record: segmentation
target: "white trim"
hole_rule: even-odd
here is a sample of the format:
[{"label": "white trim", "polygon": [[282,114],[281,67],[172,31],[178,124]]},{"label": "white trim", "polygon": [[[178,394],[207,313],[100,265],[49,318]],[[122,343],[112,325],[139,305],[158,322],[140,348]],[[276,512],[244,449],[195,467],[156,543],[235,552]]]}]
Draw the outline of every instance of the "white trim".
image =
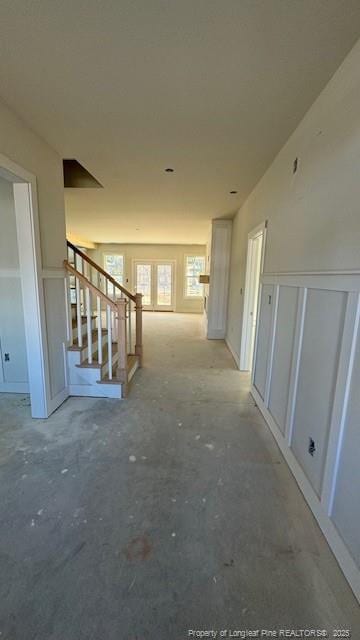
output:
[{"label": "white trim", "polygon": [[277,326],[277,318],[279,298],[279,291],[280,287],[277,285],[274,290],[272,298],[273,298],[271,314],[270,327],[269,346],[267,364],[266,376],[264,394],[264,403],[267,408],[269,404],[270,389],[272,376],[272,372],[275,342]]},{"label": "white trim", "polygon": [[285,437],[290,448],[292,440],[295,409],[300,363],[304,329],[307,298],[307,289],[301,288],[298,293],[297,310],[293,347],[288,395],[285,423]]},{"label": "white trim", "polygon": [[275,284],[298,287],[340,291],[360,291],[360,272],[340,272],[328,271],[330,272],[306,273],[302,272],[296,273],[280,274],[262,273],[260,280],[263,284]]},{"label": "white trim", "polygon": [[324,470],[321,499],[325,510],[330,517],[332,512],[341,453],[350,391],[351,380],[355,356],[360,314],[360,296],[356,293],[349,293],[348,295],[341,347],[339,359],[336,384],[332,411],[326,460]]},{"label": "white trim", "polygon": [[356,597],[360,602],[360,576],[359,569],[334,525],[328,516],[318,497],[314,491],[304,472],[299,464],[267,408],[266,408],[260,395],[252,385],[251,393],[277,443],[282,454],[288,464],[291,471],[295,479],[318,523]]},{"label": "white trim", "polygon": [[3,358],[3,357],[1,341],[0,339],[0,384],[4,382],[5,382],[4,359]]},{"label": "white trim", "polygon": [[264,273],[264,275],[278,278],[288,276],[324,276],[322,275],[331,276],[356,275],[360,275],[360,269],[347,269],[343,270],[329,270],[307,271],[294,271],[272,272],[268,272]]},{"label": "white trim", "polygon": [[[250,295],[251,293],[250,286],[252,278],[253,252],[253,241],[262,236],[262,240],[260,264],[260,276],[257,304],[257,317],[258,315],[261,291],[260,282],[261,284],[261,276],[263,272],[266,246],[266,239],[267,221],[264,221],[248,233],[245,279],[244,297],[242,321],[242,329],[240,341],[240,370],[247,371],[251,368],[253,364],[251,356],[249,352],[249,315]],[[256,320],[255,336],[253,354],[255,353],[257,325],[258,323],[258,316]]]},{"label": "white trim", "polygon": [[0,174],[6,179],[13,183],[17,236],[22,286],[22,294],[25,330],[30,395],[32,416],[38,418],[46,418],[49,414],[50,392],[49,365],[48,360],[44,298],[41,275],[41,252],[36,177],[0,153]]},{"label": "white trim", "polygon": [[14,195],[18,244],[22,286],[22,292],[25,328],[30,395],[31,395],[32,416],[38,418],[45,418],[49,416],[50,386],[48,363],[44,294],[40,275],[41,269],[40,236],[38,225],[38,215],[36,189],[36,183],[35,178],[32,183],[14,183]]},{"label": "white trim", "polygon": [[0,392],[3,393],[12,393],[29,394],[29,383],[25,382],[0,382]]}]

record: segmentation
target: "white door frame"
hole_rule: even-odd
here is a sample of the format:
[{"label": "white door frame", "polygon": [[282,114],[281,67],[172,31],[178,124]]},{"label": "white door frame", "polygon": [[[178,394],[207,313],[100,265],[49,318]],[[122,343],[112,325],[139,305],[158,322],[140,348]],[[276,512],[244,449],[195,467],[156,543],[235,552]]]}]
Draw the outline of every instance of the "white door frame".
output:
[{"label": "white door frame", "polygon": [[252,294],[251,287],[253,275],[252,269],[254,265],[253,261],[254,253],[254,241],[262,235],[262,243],[260,265],[260,277],[263,272],[266,240],[267,221],[265,221],[253,229],[252,229],[248,235],[246,270],[243,312],[240,357],[240,370],[249,371],[252,365],[251,359],[252,359],[250,351],[251,345],[250,311],[251,295]]},{"label": "white door frame", "polygon": [[31,413],[33,418],[46,418],[50,413],[49,409],[51,401],[46,332],[45,310],[42,277],[42,267],[36,177],[0,153],[0,176],[11,182],[13,186],[20,270],[25,331],[30,395],[31,401]]},{"label": "white door frame", "polygon": [[[175,297],[176,289],[176,260],[168,259],[141,259],[133,258],[133,274],[134,290],[136,290],[136,268],[137,264],[151,265],[151,293],[152,303],[149,307],[144,305],[144,310],[161,311],[176,311],[176,301]],[[157,286],[157,275],[156,271],[157,265],[161,265],[164,264],[170,264],[172,267],[172,305],[158,305],[156,300]]]}]

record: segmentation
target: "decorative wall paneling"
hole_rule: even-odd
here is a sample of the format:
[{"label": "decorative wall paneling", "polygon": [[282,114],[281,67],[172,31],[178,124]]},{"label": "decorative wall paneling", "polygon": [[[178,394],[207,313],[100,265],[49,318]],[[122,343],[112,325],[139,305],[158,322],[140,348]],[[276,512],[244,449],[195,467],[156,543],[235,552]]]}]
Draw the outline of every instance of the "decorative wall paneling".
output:
[{"label": "decorative wall paneling", "polygon": [[360,340],[359,324],[360,308],[360,271],[334,272],[265,274],[261,278],[260,309],[256,340],[252,384],[252,393],[297,481],[356,596],[360,600]]}]

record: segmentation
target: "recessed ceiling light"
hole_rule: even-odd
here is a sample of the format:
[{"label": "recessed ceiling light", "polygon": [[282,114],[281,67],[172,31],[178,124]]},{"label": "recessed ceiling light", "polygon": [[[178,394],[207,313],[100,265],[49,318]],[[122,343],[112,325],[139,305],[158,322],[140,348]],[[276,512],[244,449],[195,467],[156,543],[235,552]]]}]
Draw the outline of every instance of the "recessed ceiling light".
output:
[{"label": "recessed ceiling light", "polygon": [[233,190],[229,192],[231,193],[229,194],[235,194],[239,193],[235,190]]},{"label": "recessed ceiling light", "polygon": [[171,173],[174,172],[174,169],[170,167],[169,167],[165,169],[165,172]]}]

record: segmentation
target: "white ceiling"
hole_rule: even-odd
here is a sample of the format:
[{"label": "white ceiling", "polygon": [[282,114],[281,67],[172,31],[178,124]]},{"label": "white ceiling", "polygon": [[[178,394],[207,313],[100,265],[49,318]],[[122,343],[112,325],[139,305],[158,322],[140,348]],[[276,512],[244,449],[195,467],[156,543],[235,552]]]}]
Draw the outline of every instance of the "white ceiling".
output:
[{"label": "white ceiling", "polygon": [[[103,184],[104,189],[66,190],[67,230],[84,239],[100,242],[141,242],[204,243],[210,218],[230,215],[240,206],[280,148],[360,35],[360,0],[60,0],[0,0],[0,92],[4,100],[65,158],[76,158]],[[163,172],[167,165],[176,169],[172,175]],[[234,188],[239,194],[229,195]]]}]

